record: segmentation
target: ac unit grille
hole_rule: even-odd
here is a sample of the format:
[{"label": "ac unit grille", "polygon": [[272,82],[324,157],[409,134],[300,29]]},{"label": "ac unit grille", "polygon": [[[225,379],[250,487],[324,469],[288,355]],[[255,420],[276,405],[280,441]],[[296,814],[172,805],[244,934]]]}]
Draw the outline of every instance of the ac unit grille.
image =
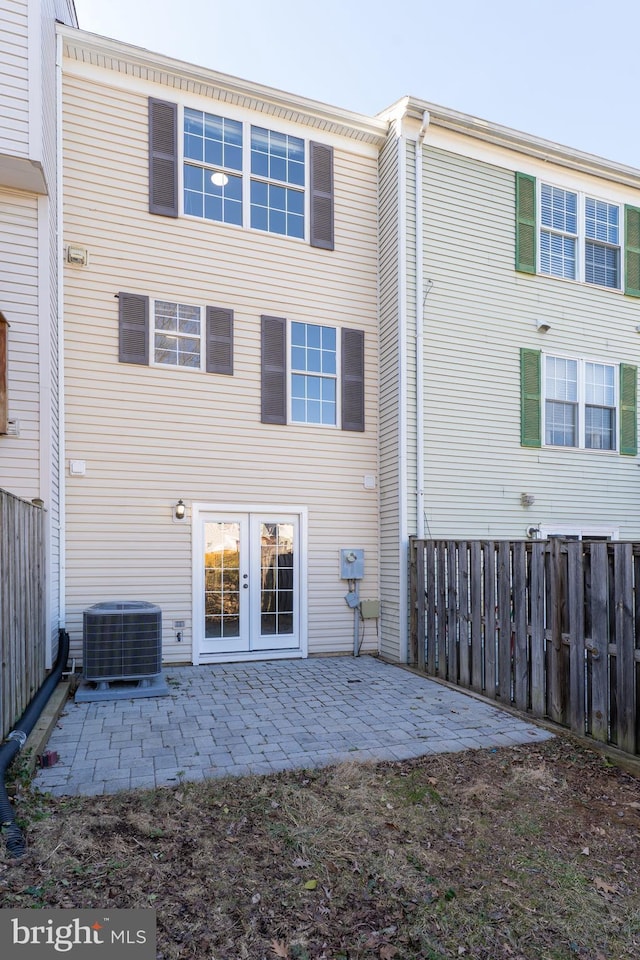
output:
[{"label": "ac unit grille", "polygon": [[161,609],[153,604],[142,601],[111,601],[93,605],[83,612],[83,677],[91,681],[136,680],[158,676],[161,672],[162,640]]}]

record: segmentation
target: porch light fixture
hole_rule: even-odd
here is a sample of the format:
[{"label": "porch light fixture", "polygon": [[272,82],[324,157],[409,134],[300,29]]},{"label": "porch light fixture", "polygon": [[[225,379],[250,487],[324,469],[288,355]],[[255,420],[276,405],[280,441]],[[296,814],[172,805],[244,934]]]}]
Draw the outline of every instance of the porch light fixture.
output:
[{"label": "porch light fixture", "polygon": [[181,521],[185,519],[186,513],[186,508],[183,500],[179,499],[174,509],[174,516],[177,521]]}]

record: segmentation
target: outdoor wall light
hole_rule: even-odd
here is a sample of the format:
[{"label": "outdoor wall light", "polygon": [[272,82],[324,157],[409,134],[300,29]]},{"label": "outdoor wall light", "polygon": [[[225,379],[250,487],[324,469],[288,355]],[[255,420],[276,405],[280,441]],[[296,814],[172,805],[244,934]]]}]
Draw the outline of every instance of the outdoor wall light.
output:
[{"label": "outdoor wall light", "polygon": [[186,513],[186,508],[183,500],[179,499],[174,509],[174,515],[176,520],[181,521],[185,519]]},{"label": "outdoor wall light", "polygon": [[551,326],[547,321],[538,319],[536,322],[536,327],[539,332],[544,333],[548,332]]}]

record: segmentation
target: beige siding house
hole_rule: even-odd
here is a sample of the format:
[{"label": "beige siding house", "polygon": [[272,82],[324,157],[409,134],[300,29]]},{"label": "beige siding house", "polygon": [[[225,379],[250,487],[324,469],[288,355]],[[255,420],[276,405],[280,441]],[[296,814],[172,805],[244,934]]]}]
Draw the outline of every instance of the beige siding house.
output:
[{"label": "beige siding house", "polygon": [[56,20],[76,24],[75,9],[72,0],[0,0],[0,245],[0,311],[7,322],[6,367],[0,374],[6,385],[6,411],[0,423],[0,487],[19,497],[41,500],[47,516],[48,558],[47,582],[50,636],[47,660],[53,659],[61,620],[60,562],[61,522],[59,474],[60,445],[59,388],[59,252],[57,242],[58,204],[58,156],[57,123],[59,86],[56,68]]},{"label": "beige siding house", "polygon": [[[382,636],[387,654],[405,660],[407,614],[405,576],[408,536],[469,539],[542,537],[552,535],[637,539],[640,535],[640,479],[637,452],[637,367],[640,356],[640,172],[419,101],[406,99],[384,114],[392,126],[381,155],[381,373],[385,410],[381,417]],[[399,605],[386,603],[386,588],[398,586]]]},{"label": "beige siding house", "polygon": [[257,659],[377,650],[376,620],[359,621],[344,599],[357,586],[344,575],[340,551],[364,551],[364,578],[357,581],[359,597],[379,599],[378,356],[378,155],[388,123],[356,115],[64,27],[64,245],[73,254],[65,267],[66,533],[66,620],[75,654],[81,653],[83,611],[95,602],[144,599],[163,609],[163,660],[199,663]]}]

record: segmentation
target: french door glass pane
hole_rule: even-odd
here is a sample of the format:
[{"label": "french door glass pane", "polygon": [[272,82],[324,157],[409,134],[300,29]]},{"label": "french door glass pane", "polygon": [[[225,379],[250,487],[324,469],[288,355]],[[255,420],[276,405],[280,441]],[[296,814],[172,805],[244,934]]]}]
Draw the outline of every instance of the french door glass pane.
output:
[{"label": "french door glass pane", "polygon": [[238,637],[240,633],[239,602],[240,594],[240,523],[213,522],[205,524],[205,638],[219,638]]},{"label": "french door glass pane", "polygon": [[294,531],[292,523],[260,523],[260,535],[261,539],[260,552],[261,596],[260,601],[261,623],[261,634],[266,635],[293,634],[294,542]]}]

